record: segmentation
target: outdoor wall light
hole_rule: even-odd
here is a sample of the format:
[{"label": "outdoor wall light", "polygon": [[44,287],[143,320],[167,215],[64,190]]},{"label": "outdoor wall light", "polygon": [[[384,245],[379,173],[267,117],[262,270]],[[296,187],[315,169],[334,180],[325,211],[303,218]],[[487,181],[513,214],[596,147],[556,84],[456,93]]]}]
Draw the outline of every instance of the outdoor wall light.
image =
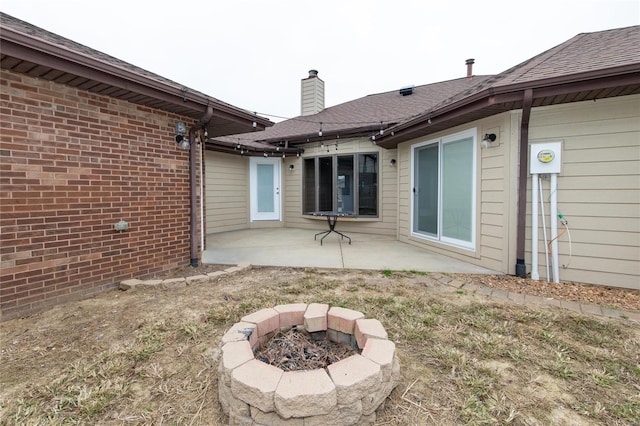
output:
[{"label": "outdoor wall light", "polygon": [[179,148],[183,150],[190,150],[190,144],[189,140],[185,136],[187,131],[186,126],[184,122],[177,122],[175,129],[176,133],[175,140]]},{"label": "outdoor wall light", "polygon": [[290,171],[293,171],[294,169],[294,165],[292,164],[290,165],[288,166],[290,167],[288,167]]},{"label": "outdoor wall light", "polygon": [[396,159],[391,159],[390,161],[390,165],[393,166],[396,164]]},{"label": "outdoor wall light", "polygon": [[481,142],[481,148],[485,149],[491,146],[491,145],[495,140],[496,142],[497,137],[495,133],[488,133],[486,134],[485,134]]}]

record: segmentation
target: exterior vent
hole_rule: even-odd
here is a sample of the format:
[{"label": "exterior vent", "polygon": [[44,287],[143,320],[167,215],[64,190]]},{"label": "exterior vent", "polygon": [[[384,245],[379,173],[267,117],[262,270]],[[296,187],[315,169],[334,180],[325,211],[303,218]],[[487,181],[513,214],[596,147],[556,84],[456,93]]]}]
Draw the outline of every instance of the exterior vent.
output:
[{"label": "exterior vent", "polygon": [[409,85],[411,86],[406,86],[402,87],[399,91],[400,95],[405,96],[407,96],[413,94],[415,87],[414,85]]}]

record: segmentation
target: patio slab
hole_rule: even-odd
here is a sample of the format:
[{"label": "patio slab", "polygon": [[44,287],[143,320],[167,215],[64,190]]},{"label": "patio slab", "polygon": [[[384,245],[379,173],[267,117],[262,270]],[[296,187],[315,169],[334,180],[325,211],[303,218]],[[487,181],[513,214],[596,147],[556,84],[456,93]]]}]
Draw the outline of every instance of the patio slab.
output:
[{"label": "patio slab", "polygon": [[234,264],[247,262],[253,265],[327,268],[338,269],[394,270],[398,271],[407,270],[430,272],[493,274],[497,272],[398,241],[394,237],[356,233],[348,233],[352,240],[352,245],[337,235],[331,234],[325,238],[323,245],[313,239],[314,234],[322,230],[289,228],[268,228],[266,229],[248,229],[211,234],[207,235],[207,248],[202,254],[202,262],[206,264]]}]

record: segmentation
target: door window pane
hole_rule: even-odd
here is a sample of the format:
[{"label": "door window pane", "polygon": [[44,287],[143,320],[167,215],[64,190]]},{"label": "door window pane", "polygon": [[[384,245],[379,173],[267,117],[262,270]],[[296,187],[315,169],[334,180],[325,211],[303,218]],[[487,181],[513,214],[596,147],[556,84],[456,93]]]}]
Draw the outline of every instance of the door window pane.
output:
[{"label": "door window pane", "polygon": [[443,144],[442,186],[442,236],[449,238],[470,242],[472,241],[473,196],[473,137]]},{"label": "door window pane", "polygon": [[433,144],[417,150],[416,155],[414,199],[414,231],[428,234],[434,236],[438,236],[438,189],[439,183],[438,178],[439,148],[438,144]]},{"label": "door window pane", "polygon": [[275,191],[274,184],[274,166],[267,164],[257,164],[257,212],[274,212],[274,195]]}]

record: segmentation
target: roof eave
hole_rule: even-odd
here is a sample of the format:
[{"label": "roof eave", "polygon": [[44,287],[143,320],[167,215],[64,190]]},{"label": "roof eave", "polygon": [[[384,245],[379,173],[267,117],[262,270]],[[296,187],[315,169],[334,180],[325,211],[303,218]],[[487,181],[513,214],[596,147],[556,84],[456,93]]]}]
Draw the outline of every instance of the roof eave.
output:
[{"label": "roof eave", "polygon": [[3,26],[1,31],[2,47],[2,54],[24,60],[48,66],[69,73],[155,98],[162,101],[194,111],[189,116],[198,119],[204,114],[210,105],[214,110],[214,116],[251,126],[256,122],[256,127],[263,129],[274,124],[270,120],[231,106],[199,93],[185,92],[183,87],[167,84],[132,71],[71,50],[21,32]]},{"label": "roof eave", "polygon": [[584,91],[599,90],[612,87],[635,86],[640,86],[640,63],[618,67],[527,82],[489,88],[438,109],[428,111],[413,119],[392,128],[382,136],[377,138],[377,144],[386,148],[395,148],[399,143],[436,132],[461,123],[486,117],[510,110],[521,108],[524,90],[533,89],[534,100],[552,96],[556,96]]}]

